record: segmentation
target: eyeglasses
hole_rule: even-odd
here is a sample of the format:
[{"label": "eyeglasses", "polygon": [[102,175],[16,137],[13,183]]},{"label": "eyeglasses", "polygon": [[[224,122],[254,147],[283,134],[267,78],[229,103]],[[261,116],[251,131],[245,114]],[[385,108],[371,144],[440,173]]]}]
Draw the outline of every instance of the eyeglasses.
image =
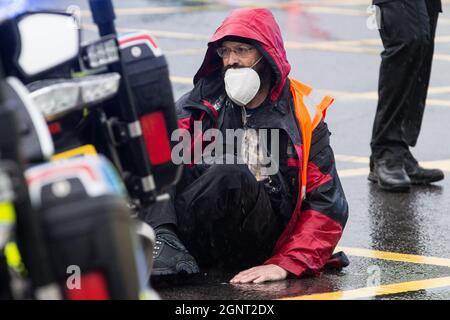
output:
[{"label": "eyeglasses", "polygon": [[238,47],[234,49],[229,48],[225,47],[221,47],[217,49],[217,54],[222,58],[228,58],[232,51],[233,52],[234,52],[238,58],[244,58],[248,56],[250,51],[256,49],[253,47],[247,47],[241,46],[243,47]]}]

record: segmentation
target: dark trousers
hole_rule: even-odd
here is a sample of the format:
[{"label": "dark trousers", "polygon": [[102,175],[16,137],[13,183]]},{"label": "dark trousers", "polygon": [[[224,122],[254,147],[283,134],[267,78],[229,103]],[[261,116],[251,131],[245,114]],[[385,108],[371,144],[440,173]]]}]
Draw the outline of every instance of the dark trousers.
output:
[{"label": "dark trousers", "polygon": [[372,156],[374,160],[385,158],[401,159],[409,150],[409,146],[415,146],[420,132],[430,78],[434,48],[434,41],[439,12],[439,7],[434,4],[433,0],[396,0],[379,5],[381,13],[381,25],[380,34],[383,42],[384,50],[381,55],[382,60],[380,68],[379,85],[379,99],[374,122],[371,142]]},{"label": "dark trousers", "polygon": [[219,266],[230,269],[244,268],[263,263],[271,254],[277,240],[285,225],[284,219],[275,213],[271,206],[270,198],[266,192],[263,184],[257,181],[246,165],[214,165],[205,167],[198,166],[191,168],[185,168],[182,179],[177,186],[175,201],[156,204],[144,219],[154,228],[167,223],[175,224],[181,240],[200,265],[205,266]]}]

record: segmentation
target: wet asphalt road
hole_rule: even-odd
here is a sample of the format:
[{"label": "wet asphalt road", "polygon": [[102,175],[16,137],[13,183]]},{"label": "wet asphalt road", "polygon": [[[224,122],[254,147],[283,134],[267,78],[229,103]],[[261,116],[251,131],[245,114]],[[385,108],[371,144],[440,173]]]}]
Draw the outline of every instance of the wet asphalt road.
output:
[{"label": "wet asphalt road", "polygon": [[[439,167],[445,171],[448,179],[428,187],[415,187],[408,194],[392,194],[383,192],[367,181],[370,136],[377,98],[376,94],[381,45],[377,31],[366,28],[366,9],[371,0],[334,0],[296,1],[297,5],[283,6],[283,1],[257,1],[271,8],[282,30],[292,68],[291,76],[311,85],[322,93],[331,93],[337,100],[328,113],[327,119],[332,135],[331,140],[343,186],[350,206],[350,217],[340,244],[351,260],[350,266],[339,272],[327,272],[316,278],[292,279],[268,284],[232,286],[227,282],[233,275],[218,271],[209,271],[194,277],[154,279],[153,283],[163,298],[170,299],[267,299],[304,296],[320,293],[343,292],[321,296],[319,298],[390,299],[450,299],[450,242],[450,134],[448,130],[450,119],[450,2],[445,0],[437,35],[436,53],[427,109],[419,142],[413,153],[425,165]],[[230,10],[247,1],[173,1],[116,0],[119,30],[145,29],[153,32],[168,59],[176,98],[191,88],[191,79],[201,63],[208,39]],[[96,38],[89,16],[82,15],[85,39]],[[87,0],[58,1],[57,7],[65,8],[70,4],[78,4],[83,9],[87,8]],[[372,290],[360,290],[366,287],[377,287]]]}]

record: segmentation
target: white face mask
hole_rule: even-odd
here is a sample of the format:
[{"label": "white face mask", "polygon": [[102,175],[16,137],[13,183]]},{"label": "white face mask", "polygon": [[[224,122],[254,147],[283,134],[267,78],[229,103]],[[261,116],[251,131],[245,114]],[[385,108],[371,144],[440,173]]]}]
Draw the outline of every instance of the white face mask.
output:
[{"label": "white face mask", "polygon": [[261,82],[258,73],[252,68],[256,65],[261,61],[262,56],[257,62],[250,67],[244,68],[232,68],[227,70],[224,77],[225,85],[225,89],[228,96],[233,102],[240,106],[244,106],[254,99],[260,88]]}]

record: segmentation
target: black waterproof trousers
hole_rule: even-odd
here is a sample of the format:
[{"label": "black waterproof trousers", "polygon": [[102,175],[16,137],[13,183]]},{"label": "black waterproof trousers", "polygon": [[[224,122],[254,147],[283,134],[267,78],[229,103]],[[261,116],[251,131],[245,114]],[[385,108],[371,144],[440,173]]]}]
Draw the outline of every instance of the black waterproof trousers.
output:
[{"label": "black waterproof trousers", "polygon": [[158,203],[151,208],[151,212],[147,212],[143,218],[154,228],[164,224],[171,224],[176,225],[180,239],[201,266],[219,266],[230,269],[237,269],[249,267],[262,263],[269,258],[277,240],[286,224],[285,220],[275,213],[271,206],[270,199],[262,183],[257,181],[246,165],[228,165],[196,166],[192,168],[185,168],[181,181],[178,183],[174,201]]},{"label": "black waterproof trousers", "polygon": [[432,0],[391,0],[380,4],[381,24],[380,34],[383,42],[384,50],[381,55],[382,60],[380,68],[379,85],[379,99],[372,132],[371,146],[373,160],[377,160],[382,158],[401,159],[408,150],[408,146],[415,146],[420,132],[430,78],[434,48],[434,41],[439,13],[441,9],[440,1]]}]

